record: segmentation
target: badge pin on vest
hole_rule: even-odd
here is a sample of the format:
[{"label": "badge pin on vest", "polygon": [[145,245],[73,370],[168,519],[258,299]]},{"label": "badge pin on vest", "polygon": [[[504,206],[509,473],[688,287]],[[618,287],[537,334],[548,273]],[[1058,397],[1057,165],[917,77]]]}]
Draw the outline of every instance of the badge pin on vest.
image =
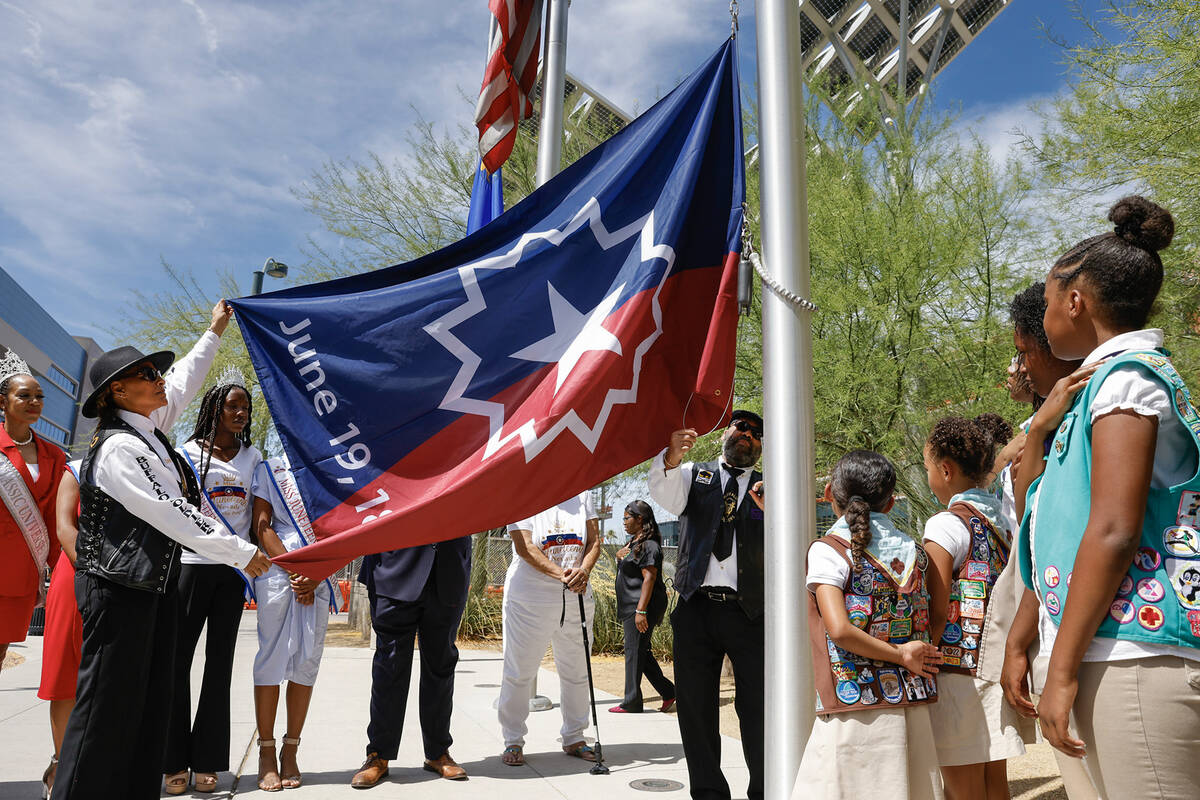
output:
[{"label": "badge pin on vest", "polygon": [[1189,525],[1176,525],[1165,529],[1163,535],[1164,549],[1168,555],[1186,559],[1195,558],[1200,558],[1200,535],[1195,528]]}]

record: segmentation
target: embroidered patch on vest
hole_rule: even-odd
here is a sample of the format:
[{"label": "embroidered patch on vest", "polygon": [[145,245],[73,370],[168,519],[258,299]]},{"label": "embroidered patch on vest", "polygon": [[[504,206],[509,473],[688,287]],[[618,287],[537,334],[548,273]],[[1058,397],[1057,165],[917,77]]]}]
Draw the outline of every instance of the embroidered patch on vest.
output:
[{"label": "embroidered patch on vest", "polygon": [[1059,598],[1057,596],[1054,592],[1047,592],[1045,596],[1045,606],[1049,614],[1056,616],[1060,613],[1061,609]]},{"label": "embroidered patch on vest", "polygon": [[1124,599],[1118,599],[1111,604],[1109,614],[1116,622],[1123,625],[1132,622],[1135,616],[1135,607],[1131,601]]},{"label": "embroidered patch on vest", "polygon": [[1131,575],[1126,575],[1123,579],[1117,591],[1117,597],[1128,597],[1133,592],[1134,586],[1134,581]]},{"label": "embroidered patch on vest", "polygon": [[1168,576],[1179,603],[1184,609],[1200,610],[1200,561],[1168,558],[1166,562]]},{"label": "embroidered patch on vest", "polygon": [[839,682],[836,688],[836,693],[840,701],[847,705],[852,705],[858,702],[861,695],[861,691],[856,683],[848,680],[844,680]]},{"label": "embroidered patch on vest", "polygon": [[711,484],[714,477],[714,472],[707,470],[700,470],[696,476],[696,482],[707,485]]},{"label": "embroidered patch on vest", "polygon": [[1159,553],[1152,548],[1143,546],[1138,548],[1134,556],[1133,563],[1139,569],[1146,572],[1152,572],[1160,566],[1161,562],[1161,557]]},{"label": "embroidered patch on vest", "polygon": [[987,580],[990,574],[990,568],[988,563],[983,561],[968,561],[966,565],[966,575],[968,580]]},{"label": "embroidered patch on vest", "polygon": [[966,617],[978,619],[983,619],[985,610],[983,599],[969,599],[965,598],[960,601],[960,613],[962,617]]},{"label": "embroidered patch on vest", "polygon": [[1187,559],[1194,558],[1200,558],[1200,536],[1195,528],[1189,525],[1177,525],[1165,529],[1163,535],[1164,548],[1169,555]]},{"label": "embroidered patch on vest", "polygon": [[1165,590],[1160,581],[1154,578],[1142,578],[1137,585],[1137,593],[1140,598],[1148,602],[1154,603],[1164,598]]},{"label": "embroidered patch on vest", "polygon": [[867,686],[863,686],[861,690],[861,703],[864,705],[873,705],[879,702],[871,686]]},{"label": "embroidered patch on vest", "polygon": [[1060,579],[1059,569],[1055,566],[1051,565],[1046,568],[1044,572],[1044,581],[1047,586],[1051,588],[1054,588],[1058,586]]},{"label": "embroidered patch on vest", "polygon": [[1187,614],[1187,618],[1192,636],[1200,637],[1200,611],[1189,611]]},{"label": "embroidered patch on vest", "polygon": [[961,629],[964,634],[977,634],[981,632],[981,620],[965,618],[961,620]]},{"label": "embroidered patch on vest", "polygon": [[948,623],[943,632],[942,641],[949,644],[955,644],[962,639],[963,632],[959,625],[952,623]]},{"label": "embroidered patch on vest", "polygon": [[1147,630],[1154,631],[1162,628],[1165,623],[1165,616],[1163,612],[1155,606],[1147,605],[1139,608],[1137,614],[1137,618],[1140,625]]},{"label": "embroidered patch on vest", "polygon": [[1180,503],[1176,521],[1179,526],[1200,527],[1200,491],[1182,491]]},{"label": "embroidered patch on vest", "polygon": [[899,673],[896,669],[886,668],[882,668],[878,670],[880,688],[885,700],[889,703],[894,704],[901,702],[903,695]]}]

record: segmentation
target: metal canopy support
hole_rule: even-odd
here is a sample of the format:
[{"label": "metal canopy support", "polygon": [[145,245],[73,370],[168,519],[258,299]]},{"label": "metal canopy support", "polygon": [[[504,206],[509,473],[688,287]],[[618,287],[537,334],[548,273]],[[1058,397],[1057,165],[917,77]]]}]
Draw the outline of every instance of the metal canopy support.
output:
[{"label": "metal canopy support", "polygon": [[[789,798],[815,711],[811,656],[807,642],[807,602],[804,576],[806,550],[815,528],[812,337],[808,312],[789,303],[776,292],[764,292],[762,300],[764,399],[764,472],[772,488],[765,493],[766,685],[772,688],[765,710],[765,798]],[[764,262],[782,287],[805,298],[810,290],[805,159],[805,124],[802,89],[800,22],[793,0],[758,0],[756,26],[758,56],[761,234]]]},{"label": "metal canopy support", "polygon": [[[886,125],[890,112],[911,125],[919,118],[929,83],[1004,10],[1011,4],[1011,0],[996,0],[987,3],[964,0],[939,0],[935,3],[916,2],[914,7],[922,9],[920,19],[912,20],[910,13],[914,0],[890,3],[885,0],[845,0],[839,5],[799,0],[799,17],[820,35],[809,41],[801,54],[804,74],[807,80],[827,68],[832,61],[831,48],[849,79],[844,90],[829,98],[834,111],[840,115],[855,105],[863,85],[874,88],[887,87],[892,79],[898,82],[895,90],[881,91],[881,118]],[[909,93],[908,76],[914,66],[921,74],[921,86]],[[940,64],[952,31],[954,35],[949,58]],[[905,115],[905,108],[915,97],[917,105]]]}]

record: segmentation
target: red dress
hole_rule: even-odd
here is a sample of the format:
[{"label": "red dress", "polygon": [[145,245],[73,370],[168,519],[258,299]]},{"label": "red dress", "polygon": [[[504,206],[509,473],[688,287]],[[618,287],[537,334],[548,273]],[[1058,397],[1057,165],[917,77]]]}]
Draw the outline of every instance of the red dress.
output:
[{"label": "red dress", "polygon": [[44,632],[41,681],[37,696],[47,701],[73,699],[76,695],[76,687],[82,647],[82,622],[76,599],[74,587],[75,570],[66,553],[62,552],[54,569],[46,603],[46,616]]},{"label": "red dress", "polygon": [[[35,562],[22,533],[4,503],[0,501],[0,643],[21,642],[25,639],[37,598],[39,576]],[[66,466],[66,456],[60,448],[36,435],[39,476],[35,483],[17,448],[4,427],[0,424],[0,451],[14,464],[24,480],[41,512],[49,534],[50,548],[48,563],[52,566],[56,563],[61,549],[56,534],[56,502],[58,486]]]}]

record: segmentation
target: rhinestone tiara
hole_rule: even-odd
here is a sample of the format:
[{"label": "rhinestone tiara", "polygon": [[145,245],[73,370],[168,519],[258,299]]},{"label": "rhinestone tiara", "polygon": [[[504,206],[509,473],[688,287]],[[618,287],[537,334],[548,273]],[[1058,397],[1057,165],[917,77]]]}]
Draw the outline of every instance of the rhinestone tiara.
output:
[{"label": "rhinestone tiara", "polygon": [[241,370],[235,365],[230,364],[226,366],[218,376],[214,385],[218,387],[229,385],[235,385],[249,390],[249,384]]},{"label": "rhinestone tiara", "polygon": [[12,350],[6,350],[0,358],[0,383],[15,375],[33,375],[27,363]]}]

